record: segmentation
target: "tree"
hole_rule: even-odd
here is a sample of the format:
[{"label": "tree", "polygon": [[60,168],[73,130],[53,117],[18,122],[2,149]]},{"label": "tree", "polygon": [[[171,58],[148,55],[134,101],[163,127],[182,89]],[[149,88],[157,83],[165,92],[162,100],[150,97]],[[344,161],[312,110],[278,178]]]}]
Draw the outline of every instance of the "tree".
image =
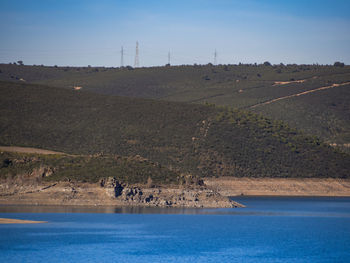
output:
[{"label": "tree", "polygon": [[20,65],[23,65],[23,61],[21,60],[20,60],[16,62]]},{"label": "tree", "polygon": [[334,65],[336,67],[343,67],[346,65],[344,63],[340,62],[335,62]]},{"label": "tree", "polygon": [[271,66],[271,63],[267,61],[266,60],[263,64],[266,66]]}]

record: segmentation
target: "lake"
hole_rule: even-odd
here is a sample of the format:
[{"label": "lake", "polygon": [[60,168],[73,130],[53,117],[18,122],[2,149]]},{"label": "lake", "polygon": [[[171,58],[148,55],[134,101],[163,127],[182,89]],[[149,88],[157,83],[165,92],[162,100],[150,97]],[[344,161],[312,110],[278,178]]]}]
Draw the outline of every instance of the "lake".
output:
[{"label": "lake", "polygon": [[0,262],[192,262],[341,262],[350,262],[350,198],[327,198],[319,197],[307,198],[295,197],[291,198],[277,197],[236,197],[233,199],[244,204],[247,208],[218,209],[128,208],[104,207],[23,206],[0,206],[0,217],[32,220],[49,221],[44,224],[24,224],[0,225]]}]

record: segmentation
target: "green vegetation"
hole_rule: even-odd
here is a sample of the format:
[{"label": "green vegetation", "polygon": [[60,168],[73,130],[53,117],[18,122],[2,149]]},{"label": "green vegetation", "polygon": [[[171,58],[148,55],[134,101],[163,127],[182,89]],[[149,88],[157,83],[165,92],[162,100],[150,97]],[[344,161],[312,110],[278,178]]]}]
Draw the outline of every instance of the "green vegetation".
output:
[{"label": "green vegetation", "polygon": [[[250,106],[278,98],[330,85],[350,81],[350,67],[341,62],[336,62],[332,65],[271,65],[268,61],[261,65],[249,64],[232,65],[174,66],[132,69],[132,67],[119,68],[87,67],[49,67],[0,64],[0,80],[43,84],[52,86],[72,89],[76,85],[85,90],[100,94],[147,98],[162,100],[202,104],[206,102],[229,107],[251,110]],[[308,134],[320,136],[325,142],[341,144],[349,144],[347,129],[344,125],[344,120],[349,119],[348,103],[343,107],[337,107],[337,111],[330,107],[325,107],[319,91],[309,95],[314,105],[303,104],[304,96],[297,97],[290,100],[285,100],[269,105],[260,106],[252,110],[256,113],[260,113],[276,120],[283,120],[293,127],[302,130]],[[329,90],[329,94],[335,93],[332,97],[335,104],[343,104],[344,98],[350,101],[346,89],[341,88]],[[280,85],[273,85],[277,81],[294,81],[296,80],[306,80],[302,82],[297,82]],[[325,131],[325,123],[332,126],[332,132]],[[331,116],[317,113],[331,111]]]},{"label": "green vegetation", "polygon": [[139,157],[103,156],[99,155],[95,156],[79,156],[57,155],[24,154],[4,152],[0,152],[0,178],[11,177],[18,175],[29,175],[36,171],[40,173],[38,176],[47,181],[66,181],[70,180],[84,182],[98,182],[101,178],[113,177],[125,183],[137,183],[146,184],[149,179],[156,184],[163,184],[178,183],[180,177],[175,173],[158,164],[152,163],[144,159]]},{"label": "green vegetation", "polygon": [[342,62],[335,62],[334,65],[336,67],[343,67],[346,65]]},{"label": "green vegetation", "polygon": [[[17,65],[0,64],[1,73],[0,80],[9,81],[18,81],[22,79],[27,82],[67,88],[73,88],[73,86],[80,86],[87,90],[102,94],[159,99],[165,100],[202,103],[206,101],[220,105],[232,106],[236,108],[245,107],[270,99],[320,87],[333,83],[350,81],[350,66],[341,67],[337,66],[302,65],[258,65],[250,64],[214,66],[210,65],[160,67],[144,68],[116,68],[72,67],[21,66]],[[290,85],[272,86],[275,81],[304,80],[308,80],[303,83],[294,83]]]},{"label": "green vegetation", "polygon": [[[313,137],[309,137],[289,127],[281,121],[273,121],[249,112],[210,105],[204,105],[180,103],[101,95],[82,91],[77,91],[30,84],[17,84],[10,82],[0,82],[0,92],[5,95],[0,97],[0,145],[30,146],[75,154],[96,154],[130,156],[139,155],[151,162],[165,167],[175,174],[190,173],[196,176],[216,176],[293,177],[349,177],[350,156],[337,151]],[[108,170],[102,167],[98,172],[109,174]],[[92,161],[94,167],[99,163]]]},{"label": "green vegetation", "polygon": [[350,109],[349,105],[350,99],[350,85],[347,85],[330,89],[319,91],[315,95],[314,93],[292,98],[285,100],[262,106],[252,109],[254,111],[261,113],[265,116],[278,120],[282,120],[290,125],[290,126],[302,129],[308,134],[312,134],[324,139],[327,143],[331,144],[335,143],[345,151],[349,151],[349,147],[344,146],[350,142]]},{"label": "green vegetation", "polygon": [[[332,149],[321,141],[316,137],[305,136],[303,133],[291,128],[286,124],[281,121],[273,121],[262,116],[248,112],[237,110],[222,109],[215,121],[211,124],[216,128],[211,129],[208,138],[204,144],[205,147],[215,144],[217,149],[221,149],[225,154],[224,161],[224,165],[219,168],[224,170],[220,175],[249,176],[257,177],[261,176],[282,177],[333,177],[332,173],[342,166],[342,177],[349,176],[348,166],[350,163],[349,155],[340,153]],[[219,163],[221,160],[213,160],[213,165]],[[215,135],[215,133],[221,134],[220,140]],[[225,172],[225,167],[229,168]],[[233,156],[230,158],[225,156]]]}]

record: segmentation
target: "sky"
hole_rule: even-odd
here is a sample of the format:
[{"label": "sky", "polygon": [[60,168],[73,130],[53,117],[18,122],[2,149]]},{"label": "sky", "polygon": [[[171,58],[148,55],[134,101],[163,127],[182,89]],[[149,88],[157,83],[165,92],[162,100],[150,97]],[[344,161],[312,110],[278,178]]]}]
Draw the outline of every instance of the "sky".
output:
[{"label": "sky", "polygon": [[333,64],[336,60],[350,65],[350,1],[345,0],[186,0],[22,0],[0,0],[0,63],[7,63],[22,60],[26,65],[93,66],[119,67],[121,62],[121,46],[124,50],[124,65],[134,65],[136,41],[139,41],[139,56],[140,66],[158,66],[167,64],[169,51],[171,65],[214,63],[214,51],[217,50],[217,64],[260,63],[267,61],[272,63],[323,64]]}]

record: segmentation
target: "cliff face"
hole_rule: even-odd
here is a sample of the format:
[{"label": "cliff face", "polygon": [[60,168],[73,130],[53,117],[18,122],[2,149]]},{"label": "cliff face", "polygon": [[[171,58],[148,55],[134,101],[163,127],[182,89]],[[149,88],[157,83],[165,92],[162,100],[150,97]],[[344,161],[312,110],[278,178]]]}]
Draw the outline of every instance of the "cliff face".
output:
[{"label": "cliff face", "polygon": [[[99,183],[57,182],[51,183],[40,181],[37,176],[33,174],[26,178],[3,181],[0,184],[0,204],[25,204],[48,205],[106,205],[129,206],[168,207],[196,207],[215,208],[242,207],[242,205],[227,198],[214,191],[203,186],[171,187],[151,187],[143,185],[131,185],[122,183],[113,178],[102,179]],[[41,171],[37,174],[42,174]]]}]

